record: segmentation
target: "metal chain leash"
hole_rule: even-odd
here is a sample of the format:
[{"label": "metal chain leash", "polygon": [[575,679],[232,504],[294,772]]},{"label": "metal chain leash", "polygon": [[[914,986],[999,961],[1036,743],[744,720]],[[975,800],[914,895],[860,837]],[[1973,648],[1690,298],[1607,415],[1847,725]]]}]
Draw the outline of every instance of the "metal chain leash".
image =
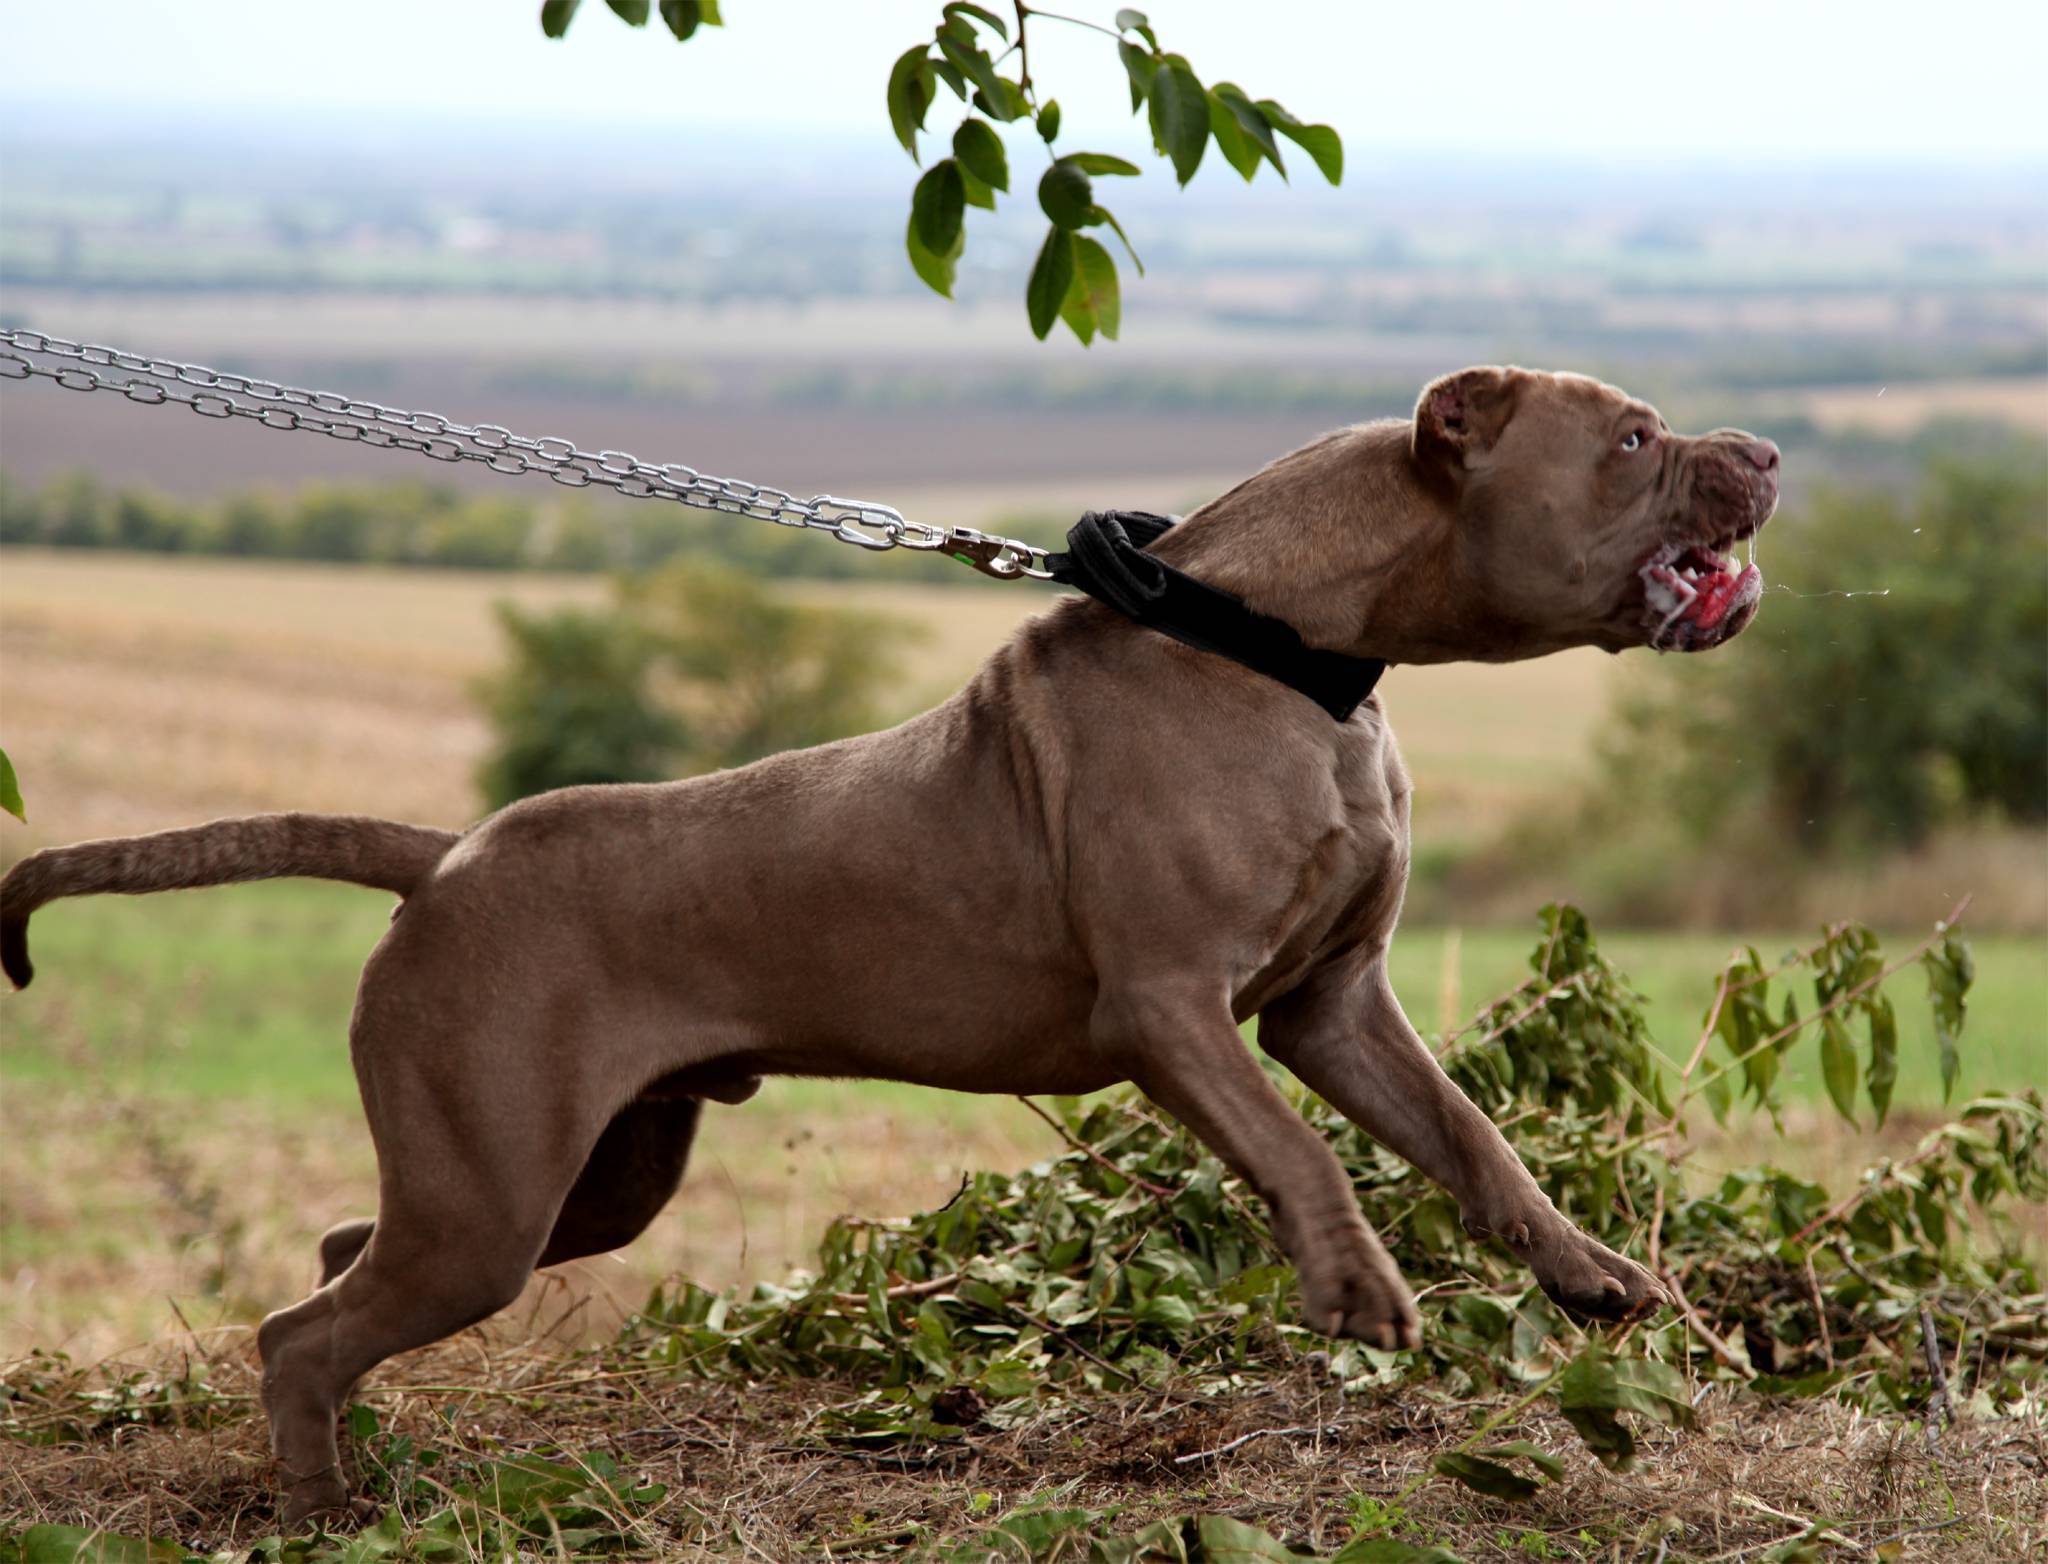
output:
[{"label": "metal chain leash", "polygon": [[563,437],[529,438],[492,424],[467,426],[433,413],[412,411],[94,344],[84,344],[26,329],[0,330],[0,378],[23,380],[40,375],[73,392],[113,390],[144,406],[176,402],[207,418],[248,418],[270,429],[311,431],[353,443],[410,451],[444,462],[474,461],[507,476],[541,473],[572,489],[598,485],[630,498],[670,500],[685,506],[825,532],[842,542],[878,552],[898,547],[943,552],[997,579],[1050,579],[1046,548],[964,527],[942,528],[907,520],[893,506],[827,495],[802,500],[776,488],[712,476],[678,463],[654,465],[619,450],[585,451]]}]

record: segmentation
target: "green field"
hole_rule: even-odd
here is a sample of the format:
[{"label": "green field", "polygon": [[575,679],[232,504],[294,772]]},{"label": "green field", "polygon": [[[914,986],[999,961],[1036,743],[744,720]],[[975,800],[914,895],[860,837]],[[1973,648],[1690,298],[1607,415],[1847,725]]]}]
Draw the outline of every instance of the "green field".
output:
[{"label": "green field", "polygon": [[[39,981],[5,1003],[0,1076],[60,1083],[79,1074],[81,1046],[112,1084],[151,1093],[291,1103],[346,1104],[355,1097],[344,1037],[357,971],[387,922],[388,901],[350,888],[283,882],[142,899],[108,898],[60,904],[38,914],[32,931]],[[2048,951],[2036,937],[1993,936],[1973,941],[1978,964],[1957,1095],[2039,1084],[2048,1073]],[[1426,1034],[1463,1024],[1481,1004],[1524,978],[1534,933],[1511,928],[1459,931],[1453,993],[1445,961],[1447,930],[1403,929],[1392,953],[1396,985],[1411,1016]],[[1666,1052],[1682,1058],[1692,1047],[1721,962],[1739,941],[1732,936],[1622,931],[1604,941],[1604,948],[1648,997],[1654,1033]],[[1907,971],[1892,981],[1902,1023],[1898,1106],[1935,1110],[1942,1100],[1935,1048],[1918,975]],[[943,1116],[965,1107],[937,1093],[877,1086],[865,1088],[893,1106],[925,1105]],[[1795,1048],[1784,1079],[1788,1097],[1818,1099],[1818,1068]],[[1803,940],[1795,932],[1750,937],[1767,960]],[[1920,937],[1906,932],[1886,941],[1896,957]],[[848,1088],[835,1082],[828,1094],[842,1101]]]}]

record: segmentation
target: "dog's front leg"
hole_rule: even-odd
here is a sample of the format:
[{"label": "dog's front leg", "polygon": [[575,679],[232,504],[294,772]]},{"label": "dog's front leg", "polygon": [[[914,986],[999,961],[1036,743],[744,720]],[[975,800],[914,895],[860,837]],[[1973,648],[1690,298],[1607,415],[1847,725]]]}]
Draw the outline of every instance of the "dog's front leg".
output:
[{"label": "dog's front leg", "polygon": [[1569,1310],[1593,1318],[1624,1320],[1649,1312],[1666,1299],[1662,1288],[1647,1270],[1599,1243],[1560,1214],[1494,1124],[1447,1076],[1399,1007],[1380,961],[1354,976],[1318,975],[1269,1007],[1261,1017],[1260,1044],[1343,1114],[1454,1194],[1469,1232],[1499,1238],[1529,1265],[1547,1294]]},{"label": "dog's front leg", "polygon": [[1182,1122],[1258,1193],[1272,1211],[1276,1237],[1298,1269],[1306,1320],[1325,1334],[1357,1338],[1389,1350],[1420,1345],[1419,1318],[1407,1288],[1385,1248],[1363,1218],[1342,1168],[1325,1142],[1296,1114],[1252,1058],[1227,1011],[1215,998],[1173,988],[1104,990],[1091,1024],[1096,1044],[1116,1058],[1145,1094]]}]

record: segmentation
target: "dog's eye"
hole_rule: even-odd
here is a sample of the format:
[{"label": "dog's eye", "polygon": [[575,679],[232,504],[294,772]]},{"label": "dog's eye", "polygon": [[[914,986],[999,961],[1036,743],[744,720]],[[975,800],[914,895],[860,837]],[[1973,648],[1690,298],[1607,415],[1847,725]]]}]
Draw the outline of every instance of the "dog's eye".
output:
[{"label": "dog's eye", "polygon": [[1625,453],[1632,453],[1640,449],[1644,442],[1641,431],[1631,431],[1620,441],[1620,450]]}]

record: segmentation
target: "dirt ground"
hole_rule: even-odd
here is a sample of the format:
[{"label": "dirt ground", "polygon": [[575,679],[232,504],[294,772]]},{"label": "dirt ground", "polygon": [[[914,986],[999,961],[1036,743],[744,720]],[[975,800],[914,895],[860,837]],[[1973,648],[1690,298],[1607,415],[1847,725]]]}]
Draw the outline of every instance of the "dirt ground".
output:
[{"label": "dirt ground", "polygon": [[[1094,1396],[1005,1426],[978,1420],[957,1438],[877,1449],[819,1438],[818,1415],[859,1390],[818,1380],[749,1384],[702,1380],[603,1352],[575,1356],[516,1337],[553,1317],[556,1301],[539,1295],[517,1316],[386,1365],[358,1397],[377,1414],[379,1443],[354,1447],[359,1466],[390,1458],[394,1435],[445,1454],[435,1486],[461,1461],[551,1451],[614,1457],[621,1479],[668,1489],[628,1526],[629,1546],[667,1558],[872,1558],[967,1534],[1031,1504],[1097,1511],[1101,1535],[1127,1535],[1155,1517],[1207,1511],[1260,1525],[1298,1547],[1332,1552],[1359,1531],[1453,1549],[1466,1560],[1700,1560],[1842,1557],[2012,1564],[2048,1548],[2048,1435],[2039,1421],[1965,1419],[1930,1441],[1916,1422],[1820,1402],[1779,1403],[1702,1387],[1698,1432],[1648,1432],[1634,1469],[1613,1474],[1594,1462],[1560,1416],[1537,1407],[1491,1429],[1488,1439],[1526,1438],[1564,1462],[1564,1476],[1527,1502],[1486,1498],[1431,1474],[1434,1457],[1471,1436],[1486,1409],[1434,1395],[1346,1397],[1304,1357],[1252,1376],[1225,1400],[1191,1396],[1170,1381],[1150,1392]],[[198,1551],[244,1547],[277,1529],[248,1331],[198,1332],[149,1358],[79,1377],[57,1363],[14,1367],[12,1413],[21,1427],[73,1425],[63,1442],[14,1447],[0,1476],[0,1509],[21,1519],[175,1538]],[[114,1418],[101,1429],[78,1430],[82,1392],[127,1374],[208,1387],[187,1399],[186,1428]],[[401,1508],[413,1522],[448,1501],[432,1486]]]}]

